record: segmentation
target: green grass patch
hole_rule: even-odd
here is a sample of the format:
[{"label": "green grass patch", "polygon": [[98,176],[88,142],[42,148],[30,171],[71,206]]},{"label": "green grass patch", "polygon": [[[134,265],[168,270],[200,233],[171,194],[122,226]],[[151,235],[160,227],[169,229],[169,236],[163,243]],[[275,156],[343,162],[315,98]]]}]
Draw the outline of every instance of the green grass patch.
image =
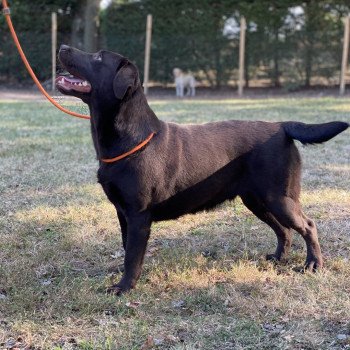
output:
[{"label": "green grass patch", "polygon": [[[300,147],[304,165],[302,203],[307,214],[316,220],[325,259],[325,270],[316,274],[301,274],[295,271],[305,260],[305,244],[297,235],[294,240],[293,249],[289,261],[276,265],[264,260],[265,254],[274,252],[276,241],[273,232],[246,209],[240,200],[223,204],[214,211],[184,216],[176,220],[154,224],[146,258],[144,272],[135,291],[120,298],[105,295],[105,287],[121,276],[116,272],[123,259],[119,226],[114,209],[96,182],[97,163],[91,140],[89,121],[72,119],[43,102],[0,102],[0,321],[0,348],[5,348],[15,342],[19,348],[44,349],[126,349],[346,349],[350,343],[350,168],[349,131],[321,146]],[[183,123],[199,123],[227,119],[280,121],[289,120],[317,123],[338,120],[349,121],[350,103],[347,99],[334,98],[306,99],[174,100],[155,100],[150,103],[161,120]],[[70,107],[86,113],[82,105],[69,102]]]}]

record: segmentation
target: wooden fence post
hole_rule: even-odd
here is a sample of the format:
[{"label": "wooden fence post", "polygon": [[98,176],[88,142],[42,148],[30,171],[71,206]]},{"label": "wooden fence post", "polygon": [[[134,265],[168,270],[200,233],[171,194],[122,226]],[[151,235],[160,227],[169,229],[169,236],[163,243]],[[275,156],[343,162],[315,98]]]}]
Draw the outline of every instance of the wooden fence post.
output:
[{"label": "wooden fence post", "polygon": [[148,93],[149,75],[150,61],[151,45],[152,25],[152,15],[148,13],[147,18],[146,33],[145,52],[144,73],[144,92],[146,96]]},{"label": "wooden fence post", "polygon": [[345,91],[345,86],[346,82],[345,81],[347,68],[348,64],[349,50],[349,45],[350,25],[350,15],[349,15],[345,18],[344,37],[343,47],[342,64],[341,68],[340,87],[340,95],[344,95]]},{"label": "wooden fence post", "polygon": [[57,40],[57,16],[56,12],[52,12],[51,16],[52,26],[52,30],[51,34],[52,36],[51,40],[52,48],[52,91],[55,91],[56,68],[56,60]]},{"label": "wooden fence post", "polygon": [[238,94],[241,98],[242,95],[243,97],[244,74],[244,68],[245,48],[245,41],[246,25],[246,21],[244,17],[242,15],[240,22],[240,33],[239,54],[239,77],[238,90]]}]

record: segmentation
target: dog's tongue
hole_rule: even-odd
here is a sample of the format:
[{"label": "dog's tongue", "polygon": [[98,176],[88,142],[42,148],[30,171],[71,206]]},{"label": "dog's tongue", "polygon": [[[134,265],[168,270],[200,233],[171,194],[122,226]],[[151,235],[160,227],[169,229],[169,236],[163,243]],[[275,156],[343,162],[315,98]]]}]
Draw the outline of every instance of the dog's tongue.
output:
[{"label": "dog's tongue", "polygon": [[62,88],[67,91],[73,90],[78,92],[89,93],[91,90],[91,84],[87,81],[76,77],[60,76],[56,78],[55,83],[56,81],[56,86]]}]

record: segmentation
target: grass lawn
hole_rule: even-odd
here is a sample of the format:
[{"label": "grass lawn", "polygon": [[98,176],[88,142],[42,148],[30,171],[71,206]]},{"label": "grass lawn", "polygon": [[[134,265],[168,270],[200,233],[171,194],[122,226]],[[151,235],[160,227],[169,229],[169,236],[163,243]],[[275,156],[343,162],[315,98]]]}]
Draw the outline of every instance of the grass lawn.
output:
[{"label": "grass lawn", "polygon": [[[305,212],[316,221],[325,260],[325,270],[315,274],[302,274],[295,271],[305,260],[305,246],[301,238],[296,235],[289,261],[278,265],[265,261],[265,254],[273,252],[276,244],[275,234],[247,210],[239,200],[223,204],[214,211],[185,216],[177,220],[154,224],[143,273],[135,291],[119,298],[105,294],[105,287],[121,276],[112,273],[123,261],[119,226],[115,212],[96,182],[97,163],[90,136],[89,122],[66,116],[45,102],[0,102],[0,348],[55,349],[223,349],[350,349],[350,144],[348,131],[323,145],[299,147],[304,161],[302,202]],[[150,101],[159,119],[181,123],[196,123],[227,119],[318,122],[350,119],[350,100],[337,98],[303,99],[274,99]],[[79,108],[70,102],[72,108]]]}]

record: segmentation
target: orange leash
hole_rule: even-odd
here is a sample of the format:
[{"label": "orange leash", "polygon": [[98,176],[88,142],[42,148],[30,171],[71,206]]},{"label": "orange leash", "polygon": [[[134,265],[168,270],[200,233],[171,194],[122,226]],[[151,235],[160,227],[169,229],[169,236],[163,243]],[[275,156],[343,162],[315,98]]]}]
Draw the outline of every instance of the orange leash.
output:
[{"label": "orange leash", "polygon": [[[75,117],[86,119],[90,119],[90,116],[77,113],[69,110],[63,107],[56,102],[45,90],[40,83],[32,69],[22,49],[19,41],[13,26],[10,16],[10,8],[8,7],[7,0],[2,0],[3,9],[3,13],[5,17],[14,41],[21,57],[30,75],[39,89],[48,100],[55,106],[62,111]],[[146,145],[153,137],[155,134],[154,132],[147,136],[149,137],[131,150],[123,154],[113,158],[109,159],[101,159],[102,162],[107,163],[112,163],[122,159],[136,152]]]},{"label": "orange leash", "polygon": [[113,158],[103,159],[101,159],[102,162],[107,163],[112,163],[120,160],[136,152],[146,145],[153,137],[155,134],[153,131],[146,139],[131,150],[123,154]]},{"label": "orange leash", "polygon": [[74,112],[67,109],[57,103],[45,90],[40,83],[32,69],[22,49],[19,41],[13,26],[10,16],[10,8],[8,7],[7,0],[2,0],[3,9],[3,13],[5,17],[10,30],[11,34],[22,60],[28,71],[30,75],[39,89],[46,98],[55,106],[62,111],[75,117],[86,119],[90,119],[90,116]]}]

